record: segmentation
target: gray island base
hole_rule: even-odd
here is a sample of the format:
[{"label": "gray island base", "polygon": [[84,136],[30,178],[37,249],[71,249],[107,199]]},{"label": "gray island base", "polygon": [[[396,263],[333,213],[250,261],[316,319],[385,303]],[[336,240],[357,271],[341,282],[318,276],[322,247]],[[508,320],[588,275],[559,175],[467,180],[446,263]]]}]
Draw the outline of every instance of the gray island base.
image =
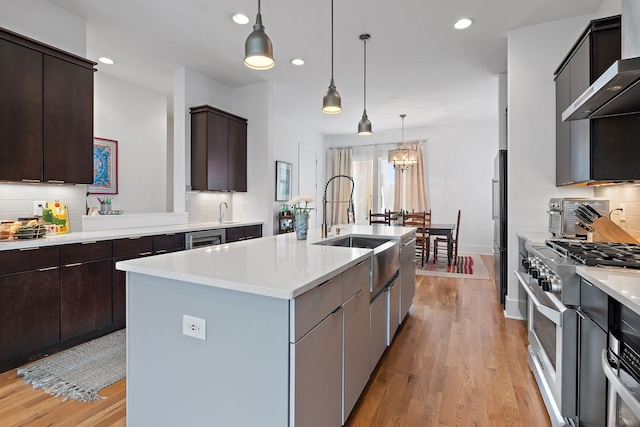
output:
[{"label": "gray island base", "polygon": [[414,229],[401,227],[349,226],[346,234],[373,237],[391,241],[383,246],[394,250],[399,271],[375,296],[371,291],[376,249],[320,245],[333,238],[321,239],[312,231],[307,241],[296,241],[294,233],[122,262],[116,266],[127,273],[127,420],[129,426],[171,426],[182,425],[303,427],[343,425],[386,347],[391,344],[395,331],[408,312],[415,290]]}]

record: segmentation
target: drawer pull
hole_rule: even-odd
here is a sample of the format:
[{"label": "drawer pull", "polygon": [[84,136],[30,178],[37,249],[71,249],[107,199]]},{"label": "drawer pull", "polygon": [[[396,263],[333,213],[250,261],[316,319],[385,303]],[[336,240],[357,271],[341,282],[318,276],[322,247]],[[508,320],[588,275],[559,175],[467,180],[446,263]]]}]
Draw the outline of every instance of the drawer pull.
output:
[{"label": "drawer pull", "polygon": [[96,241],[85,241],[87,242],[82,242],[83,245],[95,244],[98,242]]},{"label": "drawer pull", "polygon": [[37,270],[40,272],[48,271],[58,269],[58,267],[57,266],[53,266],[51,267],[41,268]]},{"label": "drawer pull", "polygon": [[405,248],[406,247],[416,242],[416,239],[415,238],[411,240],[404,244]]},{"label": "drawer pull", "polygon": [[156,253],[158,253],[158,254],[167,252],[167,250],[165,249],[160,249],[162,250],[157,250]]},{"label": "drawer pull", "polygon": [[357,297],[358,297],[363,294],[364,290],[365,289],[361,289],[354,295]]},{"label": "drawer pull", "polygon": [[29,183],[40,183],[40,180],[36,179],[23,179],[20,181],[24,182]]},{"label": "drawer pull", "polygon": [[322,288],[327,285],[334,280],[332,279],[334,278],[330,279],[317,287]]},{"label": "drawer pull", "polygon": [[358,266],[356,267],[362,266],[365,262],[364,260],[359,263],[355,265]]},{"label": "drawer pull", "polygon": [[132,237],[128,237],[129,240],[134,240],[139,239],[143,236],[136,236]]},{"label": "drawer pull", "polygon": [[39,247],[32,247],[28,248],[21,248],[18,250],[22,251],[26,251],[35,250],[39,249]]},{"label": "drawer pull", "polygon": [[339,306],[335,311],[331,313],[331,316],[336,316],[340,314],[340,313],[344,311],[344,307],[343,306]]},{"label": "drawer pull", "polygon": [[146,252],[139,253],[140,256],[145,256],[150,255],[153,253],[150,251]]},{"label": "drawer pull", "polygon": [[66,268],[78,266],[82,265],[82,263],[80,262],[78,263],[65,264],[65,266]]},{"label": "drawer pull", "polygon": [[58,184],[62,184],[66,182],[63,180],[49,180],[46,182],[51,183]]}]

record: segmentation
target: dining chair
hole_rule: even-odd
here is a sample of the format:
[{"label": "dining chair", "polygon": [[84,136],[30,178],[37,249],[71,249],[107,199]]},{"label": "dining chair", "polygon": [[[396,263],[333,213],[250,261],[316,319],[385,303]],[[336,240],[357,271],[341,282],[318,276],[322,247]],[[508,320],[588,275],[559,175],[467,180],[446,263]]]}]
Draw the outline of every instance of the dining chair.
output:
[{"label": "dining chair", "polygon": [[449,265],[454,265],[457,263],[458,245],[459,232],[461,212],[462,211],[458,210],[457,222],[455,228],[454,235],[450,241],[448,239],[441,237],[437,237],[433,240],[434,248],[434,262],[437,262],[437,258],[439,253],[449,255],[449,245],[451,245],[452,258],[448,262]]},{"label": "dining chair", "polygon": [[370,225],[373,224],[381,224],[390,225],[390,214],[386,209],[384,213],[373,213],[370,209],[369,214],[369,221]]},{"label": "dining chair", "polygon": [[428,260],[430,245],[430,236],[427,227],[428,224],[426,220],[427,216],[425,212],[417,213],[405,214],[403,218],[403,226],[408,227],[416,227],[416,243],[415,245],[416,257],[419,253],[422,267]]}]

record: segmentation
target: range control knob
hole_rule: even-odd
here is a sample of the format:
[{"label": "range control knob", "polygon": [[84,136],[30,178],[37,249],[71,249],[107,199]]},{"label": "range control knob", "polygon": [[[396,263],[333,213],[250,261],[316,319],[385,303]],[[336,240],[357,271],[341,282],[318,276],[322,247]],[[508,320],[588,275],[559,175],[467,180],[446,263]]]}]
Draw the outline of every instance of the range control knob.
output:
[{"label": "range control knob", "polygon": [[531,261],[528,259],[523,259],[522,261],[522,265],[524,268],[527,272],[531,265]]},{"label": "range control knob", "polygon": [[532,277],[532,278],[537,279],[540,275],[540,273],[538,269],[534,267],[531,267],[529,270],[529,272]]},{"label": "range control knob", "polygon": [[542,287],[543,291],[548,292],[550,292],[552,288],[551,283],[551,279],[546,277],[541,277],[539,278],[538,279],[538,285]]}]

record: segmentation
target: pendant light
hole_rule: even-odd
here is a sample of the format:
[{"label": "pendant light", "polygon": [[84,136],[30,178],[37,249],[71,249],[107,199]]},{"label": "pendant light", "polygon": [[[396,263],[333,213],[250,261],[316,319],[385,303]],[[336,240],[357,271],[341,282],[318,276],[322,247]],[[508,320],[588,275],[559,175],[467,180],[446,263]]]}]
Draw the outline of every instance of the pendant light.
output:
[{"label": "pendant light", "polygon": [[271,41],[264,31],[265,28],[262,24],[262,19],[260,11],[260,0],[258,0],[258,13],[256,19],[256,23],[253,27],[253,31],[248,37],[245,43],[245,55],[244,64],[251,69],[260,70],[266,70],[271,68],[274,66],[275,62],[273,58],[273,51]]},{"label": "pendant light", "polygon": [[372,134],[372,126],[370,121],[367,116],[366,107],[366,45],[371,36],[368,34],[361,34],[359,37],[360,40],[363,40],[364,44],[364,105],[363,114],[361,119],[358,124],[358,135],[365,136]]},{"label": "pendant light", "polygon": [[403,171],[409,169],[418,163],[418,154],[417,150],[410,148],[404,148],[404,119],[407,114],[401,114],[400,116],[402,120],[402,139],[397,148],[388,152],[388,162],[394,165],[394,169]]},{"label": "pendant light", "polygon": [[333,13],[333,0],[331,0],[331,78],[329,87],[323,98],[323,112],[329,114],[336,114],[342,112],[340,94],[337,92],[334,80],[334,46]]}]

